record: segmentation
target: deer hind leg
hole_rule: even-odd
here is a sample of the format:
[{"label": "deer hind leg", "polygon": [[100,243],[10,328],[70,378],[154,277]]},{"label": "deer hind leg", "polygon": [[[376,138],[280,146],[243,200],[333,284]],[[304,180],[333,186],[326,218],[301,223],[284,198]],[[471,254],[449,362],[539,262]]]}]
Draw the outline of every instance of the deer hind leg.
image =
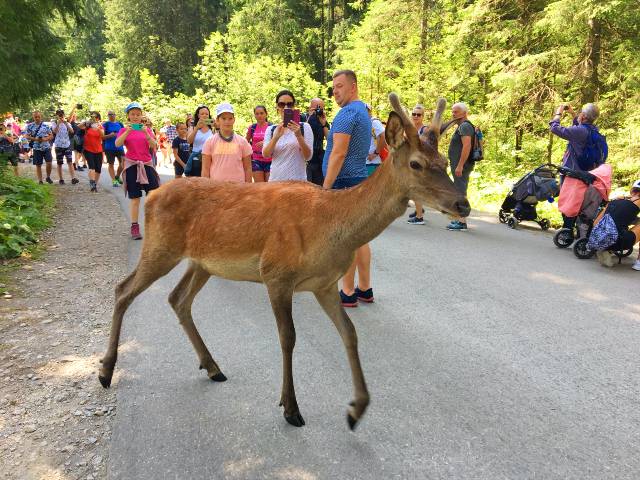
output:
[{"label": "deer hind leg", "polygon": [[159,278],[165,275],[176,266],[180,259],[169,255],[162,251],[154,251],[150,253],[143,248],[137,268],[116,286],[115,293],[115,303],[112,320],[110,337],[107,351],[101,361],[102,365],[99,371],[99,380],[104,388],[110,387],[114,369],[117,359],[117,352],[123,317],[126,311],[136,297],[145,290]]},{"label": "deer hind leg", "polygon": [[222,382],[227,380],[226,376],[222,373],[218,365],[213,359],[207,347],[201,337],[193,321],[191,309],[194,298],[203,287],[209,279],[210,275],[205,269],[193,262],[190,262],[188,269],[178,284],[169,296],[169,301],[178,318],[180,323],[192,344],[196,352],[200,362],[200,369],[206,369],[209,378],[214,381]]},{"label": "deer hind leg", "polygon": [[292,371],[292,357],[296,339],[296,334],[292,314],[292,304],[293,288],[290,289],[267,285],[270,300],[277,324],[283,359],[283,378],[280,405],[284,407],[284,416],[287,422],[292,425],[298,427],[305,425],[305,421],[301,415],[298,406],[295,393]]},{"label": "deer hind leg", "polygon": [[337,286],[333,283],[329,288],[314,292],[314,294],[323,309],[331,319],[336,327],[340,335],[346,350],[351,370],[354,389],[354,399],[351,403],[347,415],[349,427],[353,430],[365,411],[369,403],[369,396],[361,366],[357,346],[357,334],[354,326],[341,304]]}]

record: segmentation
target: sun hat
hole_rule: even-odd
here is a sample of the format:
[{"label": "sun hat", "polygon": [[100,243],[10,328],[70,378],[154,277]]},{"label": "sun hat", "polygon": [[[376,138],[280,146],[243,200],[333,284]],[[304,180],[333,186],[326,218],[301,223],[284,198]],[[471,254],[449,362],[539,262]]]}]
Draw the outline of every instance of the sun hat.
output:
[{"label": "sun hat", "polygon": [[235,111],[230,103],[222,103],[216,106],[216,118],[217,118],[224,113],[230,113],[235,115]]}]

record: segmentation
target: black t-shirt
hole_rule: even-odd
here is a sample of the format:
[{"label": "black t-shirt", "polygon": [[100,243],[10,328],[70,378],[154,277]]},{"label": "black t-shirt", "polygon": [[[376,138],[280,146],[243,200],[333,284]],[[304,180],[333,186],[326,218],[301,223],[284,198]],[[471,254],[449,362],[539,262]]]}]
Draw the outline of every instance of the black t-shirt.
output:
[{"label": "black t-shirt", "polygon": [[640,212],[640,208],[635,203],[628,199],[618,199],[610,202],[607,206],[606,212],[610,215],[616,225],[618,232],[623,232],[627,231],[629,226],[633,223]]},{"label": "black t-shirt", "polygon": [[4,137],[0,137],[0,153],[8,154],[12,155],[14,152],[14,148],[13,143],[10,142],[7,138],[3,136]]},{"label": "black t-shirt", "polygon": [[186,139],[183,139],[177,136],[172,143],[172,149],[177,149],[179,158],[186,164],[189,158],[191,146]]},{"label": "black t-shirt", "polygon": [[311,128],[313,133],[314,138],[313,147],[313,156],[309,163],[320,163],[321,165],[324,155],[324,128],[317,117],[315,113],[308,116],[307,122]]}]

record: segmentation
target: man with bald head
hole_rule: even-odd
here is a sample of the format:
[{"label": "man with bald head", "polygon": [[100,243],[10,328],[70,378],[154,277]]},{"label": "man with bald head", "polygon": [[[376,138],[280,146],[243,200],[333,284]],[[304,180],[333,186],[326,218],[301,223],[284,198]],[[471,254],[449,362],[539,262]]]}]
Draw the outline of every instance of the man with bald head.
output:
[{"label": "man with bald head", "polygon": [[324,106],[324,101],[319,98],[315,98],[310,101],[310,105],[308,111],[308,122],[313,132],[314,143],[313,148],[313,155],[307,164],[307,178],[309,182],[322,186],[324,179],[322,172],[322,165],[324,154],[324,141],[328,134],[330,127],[327,121]]},{"label": "man with bald head", "polygon": [[46,162],[46,180],[49,184],[53,183],[50,177],[52,169],[52,162],[51,141],[54,137],[52,130],[47,124],[43,122],[42,113],[37,110],[33,112],[33,122],[27,126],[26,137],[32,144],[33,152],[33,162],[36,167],[36,172],[39,183],[43,185],[42,164]]}]

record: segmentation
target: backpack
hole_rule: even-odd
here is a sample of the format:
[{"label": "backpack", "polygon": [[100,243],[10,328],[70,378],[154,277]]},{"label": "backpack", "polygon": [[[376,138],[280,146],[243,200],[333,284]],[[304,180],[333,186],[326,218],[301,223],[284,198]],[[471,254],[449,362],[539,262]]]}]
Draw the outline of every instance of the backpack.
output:
[{"label": "backpack", "polygon": [[616,243],[618,239],[618,230],[611,216],[606,212],[601,220],[592,230],[589,236],[587,246],[588,249],[594,251],[601,251],[606,250]]},{"label": "backpack", "polygon": [[[387,145],[381,150],[378,149],[378,139],[375,134],[375,130],[372,125],[371,133],[374,141],[376,150],[382,161],[386,160],[389,154],[388,147]],[[371,121],[376,120],[381,121],[375,117],[374,117],[370,119],[373,120]]]},{"label": "backpack", "polygon": [[576,157],[578,165],[582,170],[587,171],[591,170],[606,162],[608,155],[608,147],[605,136],[601,134],[595,126],[587,124],[580,125],[584,127],[589,131],[589,135],[587,138],[587,142],[581,157]]},{"label": "backpack", "polygon": [[[250,126],[251,140],[251,145],[253,145],[253,138],[255,131],[257,127],[257,123],[255,123]],[[273,125],[269,122],[267,122],[267,125],[269,126]],[[303,134],[304,136],[304,133]]]},{"label": "backpack", "polygon": [[482,143],[483,135],[481,129],[475,126],[468,120],[465,121],[470,124],[474,130],[474,134],[470,157],[469,159],[475,162],[483,160],[484,154]]}]

